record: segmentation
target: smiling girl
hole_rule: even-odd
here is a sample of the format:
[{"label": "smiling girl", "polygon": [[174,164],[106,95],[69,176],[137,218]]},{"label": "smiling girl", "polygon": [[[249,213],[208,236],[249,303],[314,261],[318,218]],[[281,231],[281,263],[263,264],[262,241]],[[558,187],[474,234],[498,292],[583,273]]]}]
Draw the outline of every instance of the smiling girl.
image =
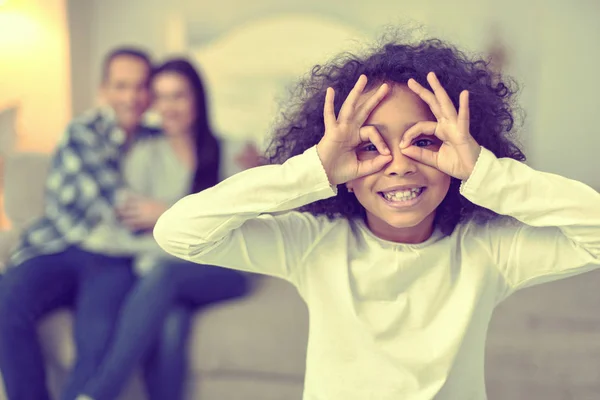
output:
[{"label": "smiling girl", "polygon": [[285,279],[294,284],[309,308],[310,322],[304,400],[485,399],[484,353],[487,330],[494,308],[516,290],[588,271],[600,265],[600,194],[582,183],[535,170],[522,163],[524,156],[508,135],[513,125],[510,88],[489,71],[486,62],[469,59],[455,48],[433,39],[414,45],[389,43],[362,57],[344,55],[325,66],[314,67],[311,76],[300,85],[300,94],[275,132],[269,154],[273,164],[247,170],[203,192],[183,198],[159,218],[154,231],[155,238],[167,252],[190,261],[267,274]]}]

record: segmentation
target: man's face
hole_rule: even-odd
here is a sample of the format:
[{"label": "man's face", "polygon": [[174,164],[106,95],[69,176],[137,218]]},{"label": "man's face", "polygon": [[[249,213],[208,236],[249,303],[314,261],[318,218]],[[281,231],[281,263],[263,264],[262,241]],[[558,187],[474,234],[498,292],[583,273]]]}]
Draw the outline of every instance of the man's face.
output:
[{"label": "man's face", "polygon": [[109,65],[107,74],[101,88],[101,92],[104,99],[113,110],[114,110],[118,124],[127,132],[132,132],[139,124],[144,113],[147,109],[150,103],[150,95],[148,84],[150,72],[149,67],[142,59],[133,56],[125,55],[114,58]]}]

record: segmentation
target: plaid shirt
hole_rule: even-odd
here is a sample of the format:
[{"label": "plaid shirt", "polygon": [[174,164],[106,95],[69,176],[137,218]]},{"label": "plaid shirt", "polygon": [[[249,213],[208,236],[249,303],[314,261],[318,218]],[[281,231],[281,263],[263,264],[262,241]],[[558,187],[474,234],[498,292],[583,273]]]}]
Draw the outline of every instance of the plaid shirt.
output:
[{"label": "plaid shirt", "polygon": [[[80,243],[102,219],[107,209],[113,209],[116,192],[125,185],[120,170],[121,159],[125,152],[126,138],[124,131],[116,126],[113,113],[107,110],[99,109],[87,113],[71,122],[55,153],[46,182],[44,215],[24,230],[20,243],[10,257],[9,265],[16,266],[33,257],[61,252],[71,245]],[[134,136],[137,139],[158,133],[159,131],[142,125]]]}]

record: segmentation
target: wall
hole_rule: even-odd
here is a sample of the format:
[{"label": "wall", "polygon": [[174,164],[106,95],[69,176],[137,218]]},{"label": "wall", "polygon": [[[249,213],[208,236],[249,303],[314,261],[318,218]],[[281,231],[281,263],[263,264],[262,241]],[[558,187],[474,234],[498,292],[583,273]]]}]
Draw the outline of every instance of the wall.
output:
[{"label": "wall", "polygon": [[55,144],[71,115],[70,70],[68,60],[69,50],[67,33],[66,6],[65,0],[5,0],[0,6],[0,109],[4,105],[18,103],[20,107],[18,119],[18,147],[22,149],[41,151],[49,151]]},{"label": "wall", "polygon": [[94,97],[96,93],[95,87],[90,84],[90,75],[92,60],[92,33],[96,19],[93,18],[94,2],[87,0],[77,0],[73,1],[67,1],[67,8],[70,54],[69,62],[71,73],[71,80],[72,114],[77,115],[89,108],[90,102]]},{"label": "wall", "polygon": [[[161,57],[168,53],[173,36],[168,34],[170,22],[179,15],[192,22],[194,27],[188,34],[195,41],[210,41],[225,31],[255,18],[291,12],[315,13],[359,28],[373,37],[379,34],[383,25],[409,21],[426,24],[432,32],[456,42],[470,50],[482,50],[489,39],[490,26],[497,25],[508,42],[513,59],[508,69],[522,86],[521,102],[527,113],[527,120],[522,137],[532,165],[537,168],[562,174],[591,184],[600,190],[600,176],[591,162],[595,157],[595,149],[600,147],[600,136],[591,134],[597,127],[592,119],[596,97],[600,83],[586,78],[600,61],[600,49],[595,42],[599,28],[596,21],[600,15],[600,4],[591,0],[576,0],[568,2],[560,0],[522,2],[516,0],[498,1],[461,0],[460,4],[439,0],[419,1],[375,0],[371,2],[349,3],[342,0],[323,2],[316,0],[281,2],[276,0],[200,2],[189,0],[178,0],[167,5],[159,0],[94,1],[94,25],[92,35],[90,87],[96,86],[101,57],[111,47],[124,42],[142,45],[153,50],[156,56]],[[564,140],[567,132],[570,140]]]},{"label": "wall", "polygon": [[600,127],[598,120],[600,82],[597,78],[600,61],[600,47],[597,42],[600,37],[600,2],[589,0],[578,0],[573,2],[561,1],[552,1],[551,6],[539,7],[537,17],[544,21],[539,35],[540,57],[540,67],[538,71],[538,83],[539,91],[532,140],[531,156],[546,171],[556,173],[584,181],[600,190],[600,168],[597,154],[600,147]]}]

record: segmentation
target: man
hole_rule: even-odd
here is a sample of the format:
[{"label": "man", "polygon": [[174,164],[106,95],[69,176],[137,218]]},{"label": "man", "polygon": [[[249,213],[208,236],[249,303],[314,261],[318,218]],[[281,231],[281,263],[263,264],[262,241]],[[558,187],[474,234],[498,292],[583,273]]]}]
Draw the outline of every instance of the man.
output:
[{"label": "man", "polygon": [[19,246],[12,255],[8,270],[0,282],[0,368],[8,398],[12,400],[50,400],[45,381],[44,361],[37,335],[36,325],[40,318],[59,308],[70,307],[74,309],[74,333],[77,358],[61,398],[71,400],[75,398],[98,365],[109,343],[120,306],[134,281],[131,257],[103,254],[97,244],[105,240],[103,226],[109,225],[119,190],[124,186],[120,170],[120,161],[135,138],[157,132],[141,125],[142,117],[148,107],[150,98],[148,85],[151,73],[151,62],[146,54],[136,49],[120,48],[110,53],[105,60],[100,92],[108,107],[95,110],[71,122],[55,154],[47,180],[45,214],[30,226],[23,235]]}]

